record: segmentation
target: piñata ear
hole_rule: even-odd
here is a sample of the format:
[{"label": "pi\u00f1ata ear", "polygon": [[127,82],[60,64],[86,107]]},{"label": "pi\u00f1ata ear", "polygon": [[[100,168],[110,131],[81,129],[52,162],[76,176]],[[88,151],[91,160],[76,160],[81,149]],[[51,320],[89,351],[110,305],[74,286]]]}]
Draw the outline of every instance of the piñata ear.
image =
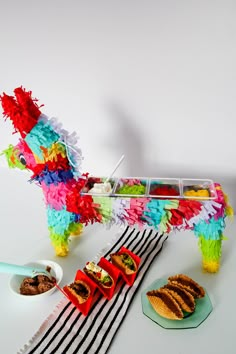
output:
[{"label": "pi\u00f1ata ear", "polygon": [[14,126],[15,130],[16,133],[17,129],[15,125],[15,121],[16,122],[19,120],[20,116],[20,111],[17,103],[14,97],[8,95],[4,93],[3,94],[0,98],[1,100],[1,104],[3,109],[3,113],[4,117],[8,118],[13,121],[12,122]]},{"label": "pi\u00f1ata ear", "polygon": [[31,95],[32,93],[31,91],[27,91],[21,87],[14,89],[15,97],[6,95],[5,93],[0,97],[4,116],[11,120],[15,129],[15,132],[19,132],[23,138],[30,132],[37,122],[39,117],[41,113],[37,104],[36,105],[37,99],[33,99]]}]

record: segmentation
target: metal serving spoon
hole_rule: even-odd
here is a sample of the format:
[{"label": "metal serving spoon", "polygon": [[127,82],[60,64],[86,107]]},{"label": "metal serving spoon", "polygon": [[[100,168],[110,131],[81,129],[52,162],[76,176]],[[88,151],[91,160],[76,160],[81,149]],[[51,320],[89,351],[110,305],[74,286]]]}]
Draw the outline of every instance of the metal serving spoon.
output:
[{"label": "metal serving spoon", "polygon": [[44,275],[51,279],[53,277],[52,276],[46,269],[34,267],[25,266],[12,264],[1,262],[0,263],[0,273],[6,273],[22,275],[29,277],[35,277],[39,275]]}]

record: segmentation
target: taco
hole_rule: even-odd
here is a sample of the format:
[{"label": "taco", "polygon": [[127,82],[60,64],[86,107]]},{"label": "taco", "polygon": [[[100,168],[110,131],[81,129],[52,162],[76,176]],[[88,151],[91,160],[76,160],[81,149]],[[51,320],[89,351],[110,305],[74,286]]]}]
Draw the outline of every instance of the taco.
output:
[{"label": "taco", "polygon": [[110,288],[114,285],[114,281],[112,277],[109,274],[109,273],[99,266],[97,265],[93,262],[87,262],[86,265],[83,270],[85,274],[91,278],[95,283],[104,288]]},{"label": "taco", "polygon": [[116,253],[110,254],[111,262],[124,273],[127,275],[130,275],[136,273],[138,269],[137,265],[132,256],[127,252],[118,252],[120,253]]},{"label": "taco", "polygon": [[81,280],[76,280],[76,281],[64,287],[64,289],[67,293],[71,293],[78,301],[80,305],[81,304],[87,301],[91,293],[91,291],[89,285],[85,282]]}]

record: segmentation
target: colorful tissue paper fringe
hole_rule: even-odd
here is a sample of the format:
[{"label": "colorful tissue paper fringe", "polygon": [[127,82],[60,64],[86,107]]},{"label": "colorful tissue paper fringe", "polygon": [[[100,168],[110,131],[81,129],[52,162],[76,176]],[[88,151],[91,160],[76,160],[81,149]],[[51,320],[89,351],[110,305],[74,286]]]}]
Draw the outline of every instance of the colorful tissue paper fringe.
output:
[{"label": "colorful tissue paper fringe", "polygon": [[[69,250],[69,239],[71,235],[81,234],[83,225],[96,222],[105,224],[109,227],[115,224],[154,228],[163,233],[168,233],[174,230],[192,230],[198,238],[203,260],[203,269],[208,272],[217,272],[220,265],[221,247],[226,216],[233,215],[233,211],[228,202],[227,196],[223,192],[220,185],[216,183],[217,199],[201,201],[192,199],[167,199],[149,198],[138,196],[145,193],[145,188],[140,182],[134,179],[122,187],[120,196],[106,197],[90,195],[82,193],[89,177],[88,173],[83,174],[81,170],[82,152],[77,146],[77,137],[75,133],[69,134],[56,119],[50,119],[42,113],[36,99],[32,99],[32,93],[20,87],[14,90],[14,96],[9,96],[4,93],[1,97],[4,117],[11,119],[14,129],[14,133],[20,133],[19,143],[15,146],[11,145],[2,152],[6,157],[10,168],[29,169],[32,173],[29,181],[36,184],[42,188],[46,205],[48,227],[51,241],[58,256],[66,256]],[[131,197],[123,196],[122,194],[135,194]]]}]

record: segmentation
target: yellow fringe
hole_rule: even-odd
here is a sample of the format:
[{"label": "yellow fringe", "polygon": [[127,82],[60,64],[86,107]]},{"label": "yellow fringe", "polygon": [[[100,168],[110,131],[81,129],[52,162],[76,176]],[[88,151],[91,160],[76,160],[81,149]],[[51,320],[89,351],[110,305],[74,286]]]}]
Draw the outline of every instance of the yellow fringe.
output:
[{"label": "yellow fringe", "polygon": [[66,157],[66,153],[64,145],[63,147],[60,143],[54,143],[47,151],[47,156],[45,156],[46,160],[49,161],[57,161],[57,157],[59,154],[64,158]]},{"label": "yellow fringe", "polygon": [[36,162],[38,164],[42,164],[46,161],[44,159],[42,160],[35,154],[33,154]]},{"label": "yellow fringe", "polygon": [[225,210],[227,216],[228,216],[232,218],[234,217],[234,210],[231,206],[227,206]]},{"label": "yellow fringe", "polygon": [[202,263],[203,265],[203,270],[204,272],[213,273],[217,273],[219,271],[220,263],[216,261],[204,261],[204,259]]},{"label": "yellow fringe", "polygon": [[228,195],[224,193],[224,197],[226,204],[225,212],[227,216],[232,217],[233,219],[234,214],[234,210],[229,204],[229,199]]},{"label": "yellow fringe", "polygon": [[69,248],[66,246],[63,245],[59,246],[54,246],[55,251],[56,255],[56,256],[63,257],[67,256],[69,251]]}]

